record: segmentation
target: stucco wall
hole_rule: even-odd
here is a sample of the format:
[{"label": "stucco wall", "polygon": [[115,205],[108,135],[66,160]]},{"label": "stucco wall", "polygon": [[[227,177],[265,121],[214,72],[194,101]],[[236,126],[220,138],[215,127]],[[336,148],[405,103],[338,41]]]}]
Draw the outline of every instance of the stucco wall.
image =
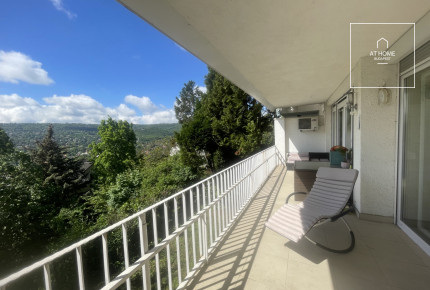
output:
[{"label": "stucco wall", "polygon": [[[354,118],[354,133],[353,148],[354,168],[358,169],[360,173],[354,191],[354,203],[360,213],[389,217],[393,217],[395,212],[396,188],[396,146],[398,90],[391,88],[391,100],[389,104],[378,104],[378,95],[379,89],[355,89],[355,103],[359,106]],[[275,144],[281,152],[297,152],[328,151],[331,145],[331,105],[343,95],[349,88],[349,78],[346,78],[329,98],[325,105],[323,122],[320,122],[319,130],[314,132],[300,132],[297,128],[297,118],[280,118],[275,120]],[[378,71],[372,71],[368,65],[370,60],[364,56],[354,68],[352,74],[355,86],[359,86],[364,81],[369,83],[374,75],[382,72],[386,77],[385,82],[387,86],[397,86],[398,74],[398,65],[385,65],[377,68]],[[374,84],[380,86],[383,84]]]},{"label": "stucco wall", "polygon": [[286,141],[286,152],[299,152],[303,153],[314,152],[327,152],[328,150],[326,143],[325,129],[324,118],[320,118],[319,127],[317,131],[302,131],[298,130],[298,118],[285,118],[285,125],[286,131],[285,135]]},{"label": "stucco wall", "polygon": [[322,105],[321,114],[319,117],[319,129],[316,131],[302,131],[298,130],[298,118],[285,118],[281,117],[274,120],[275,145],[285,159],[289,152],[300,152],[304,153],[313,152],[328,152],[329,149],[326,140],[324,111],[324,107]]},{"label": "stucco wall", "polygon": [[[391,101],[387,104],[378,104],[378,89],[361,89],[361,168],[362,180],[364,180],[361,185],[361,203],[363,211],[366,213],[385,216],[394,216],[396,194],[395,190],[396,174],[396,143],[398,91],[397,89],[389,89],[391,92]],[[384,72],[386,86],[391,86],[396,87],[398,83],[398,65],[386,65],[377,67]],[[362,58],[362,72],[361,76],[365,83],[370,83],[373,78],[372,72],[369,68],[368,64],[371,60],[368,58]],[[380,72],[373,71],[375,74]]]},{"label": "stucco wall", "polygon": [[[396,188],[396,146],[398,89],[391,89],[391,100],[389,104],[378,105],[378,95],[379,89],[354,89],[355,102],[358,106],[358,111],[354,116],[354,138],[353,149],[354,167],[360,171],[354,191],[354,204],[360,213],[389,217],[393,217],[395,212]],[[374,75],[378,75],[382,73],[385,77],[386,86],[397,86],[398,72],[398,65],[386,65],[377,67],[377,72],[369,67],[369,58],[365,57],[353,68],[352,77],[354,86],[360,86],[363,82],[367,84],[372,81]],[[349,89],[349,78],[343,82],[327,101],[328,108]],[[327,140],[331,139],[331,126],[327,126]],[[326,110],[326,118],[331,120],[330,108]],[[375,84],[375,86],[382,86],[382,84]]]},{"label": "stucco wall", "polygon": [[274,127],[275,141],[275,145],[278,150],[283,158],[286,160],[286,156],[287,150],[286,152],[285,131],[285,118],[281,117],[279,118],[274,119]]}]

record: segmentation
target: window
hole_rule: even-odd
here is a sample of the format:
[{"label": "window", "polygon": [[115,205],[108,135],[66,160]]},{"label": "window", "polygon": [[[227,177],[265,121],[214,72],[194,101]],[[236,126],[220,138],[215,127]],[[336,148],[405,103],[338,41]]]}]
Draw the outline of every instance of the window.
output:
[{"label": "window", "polygon": [[[421,70],[417,70],[415,88],[407,88],[402,90],[401,101],[401,132],[402,136],[400,150],[401,170],[400,203],[399,226],[406,226],[424,241],[430,245],[430,178],[430,151],[428,150],[430,142],[430,62]],[[405,87],[412,87],[414,82],[413,75],[407,75],[402,78],[402,82]]]},{"label": "window", "polygon": [[348,105],[347,97],[342,97],[333,105],[332,110],[332,146],[339,145],[352,149],[353,131],[352,125],[353,125],[350,107]]}]

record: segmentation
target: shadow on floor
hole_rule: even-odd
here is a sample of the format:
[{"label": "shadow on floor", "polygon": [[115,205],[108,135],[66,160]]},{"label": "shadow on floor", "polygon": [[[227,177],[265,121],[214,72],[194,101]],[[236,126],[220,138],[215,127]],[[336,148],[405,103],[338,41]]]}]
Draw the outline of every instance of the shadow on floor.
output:
[{"label": "shadow on floor", "polygon": [[257,250],[262,238],[265,229],[264,224],[272,212],[275,202],[286,173],[286,169],[282,166],[275,169],[260,191],[241,216],[224,238],[211,257],[209,261],[199,272],[186,289],[243,289],[248,278]]}]

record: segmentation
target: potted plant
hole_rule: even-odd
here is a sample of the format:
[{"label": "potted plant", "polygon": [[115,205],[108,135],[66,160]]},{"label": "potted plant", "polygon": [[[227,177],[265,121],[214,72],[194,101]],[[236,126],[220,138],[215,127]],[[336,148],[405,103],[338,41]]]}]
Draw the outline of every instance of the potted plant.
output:
[{"label": "potted plant", "polygon": [[330,150],[330,165],[339,166],[341,165],[341,163],[346,161],[346,153],[347,153],[349,149],[345,147],[340,145],[335,145],[337,146],[333,146]]},{"label": "potted plant", "polygon": [[349,149],[345,156],[344,162],[343,160],[341,163],[341,168],[343,168],[347,169],[351,168],[352,154],[352,149]]}]

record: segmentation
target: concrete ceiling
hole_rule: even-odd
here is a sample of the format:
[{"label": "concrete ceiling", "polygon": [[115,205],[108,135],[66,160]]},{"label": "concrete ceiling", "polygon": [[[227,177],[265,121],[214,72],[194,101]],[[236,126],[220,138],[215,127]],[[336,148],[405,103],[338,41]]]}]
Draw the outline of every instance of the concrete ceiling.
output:
[{"label": "concrete ceiling", "polygon": [[[334,0],[327,1],[305,0],[267,0],[263,1],[233,0],[117,0],[125,6],[158,29],[204,62],[215,69],[265,105],[270,109],[281,107],[324,102],[336,88],[349,74],[349,31],[351,22],[416,22],[430,10],[430,0],[362,0],[356,1]],[[393,26],[390,38],[396,40],[408,30]],[[355,55],[363,56],[368,54],[368,46],[357,45]],[[358,61],[359,56],[352,58],[353,65]]]}]

